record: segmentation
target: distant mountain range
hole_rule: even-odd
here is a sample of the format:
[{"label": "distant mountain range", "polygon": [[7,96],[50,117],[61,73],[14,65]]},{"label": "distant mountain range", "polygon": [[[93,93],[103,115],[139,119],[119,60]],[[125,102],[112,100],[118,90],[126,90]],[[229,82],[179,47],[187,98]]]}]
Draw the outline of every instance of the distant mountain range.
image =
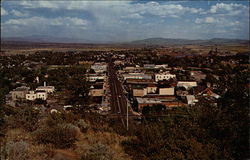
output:
[{"label": "distant mountain range", "polygon": [[249,44],[250,41],[249,40],[233,39],[229,39],[217,38],[205,40],[194,40],[182,39],[178,39],[160,38],[150,38],[148,39],[140,40],[129,42],[133,44],[150,45],[179,45],[196,44],[204,45],[215,44]]},{"label": "distant mountain range", "polygon": [[33,36],[21,37],[5,37],[1,38],[2,41],[6,41],[19,42],[27,42],[44,43],[96,43],[93,41],[82,39],[73,38],[61,37],[44,36],[36,35],[31,35]]},{"label": "distant mountain range", "polygon": [[[179,45],[196,44],[203,45],[222,44],[249,44],[250,40],[233,39],[229,39],[217,38],[205,40],[197,40],[181,39],[161,38],[151,38],[147,39],[133,41],[120,43],[117,44],[121,44],[128,45]],[[45,43],[76,43],[97,44],[116,44],[118,43],[116,43],[111,41],[95,41],[84,39],[69,38],[63,37],[39,36],[41,35],[31,35],[33,36],[21,37],[1,37],[1,42],[24,42]]]}]

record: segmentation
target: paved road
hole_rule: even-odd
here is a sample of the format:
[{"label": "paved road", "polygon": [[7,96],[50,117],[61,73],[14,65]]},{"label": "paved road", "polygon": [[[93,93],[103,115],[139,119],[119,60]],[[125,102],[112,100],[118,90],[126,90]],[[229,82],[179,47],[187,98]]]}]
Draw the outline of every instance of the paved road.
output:
[{"label": "paved road", "polygon": [[126,126],[126,116],[123,116],[127,114],[127,102],[126,97],[123,91],[122,85],[118,79],[117,76],[116,72],[114,68],[114,65],[111,59],[109,62],[108,68],[109,76],[110,93],[111,93],[110,101],[111,109],[112,114],[117,114],[120,118],[122,122],[123,125]]}]

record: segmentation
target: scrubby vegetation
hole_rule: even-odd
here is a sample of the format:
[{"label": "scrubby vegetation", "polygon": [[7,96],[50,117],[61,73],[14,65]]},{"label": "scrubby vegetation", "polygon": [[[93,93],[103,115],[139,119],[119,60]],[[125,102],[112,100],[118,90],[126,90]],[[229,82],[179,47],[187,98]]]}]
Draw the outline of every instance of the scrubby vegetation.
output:
[{"label": "scrubby vegetation", "polygon": [[[6,137],[1,138],[1,159],[20,160],[24,160],[36,158],[37,160],[52,159],[56,159],[62,157],[70,157],[74,159],[94,160],[97,159],[108,160],[112,159],[116,160],[131,159],[124,151],[121,145],[122,141],[127,138],[111,131],[113,129],[109,127],[107,123],[103,125],[96,122],[100,120],[104,122],[105,120],[90,114],[89,117],[81,117],[80,115],[66,112],[52,114],[38,120],[33,118],[41,116],[39,111],[31,107],[21,108],[16,108],[8,107],[8,117],[6,117],[6,122],[3,127]],[[96,121],[91,124],[88,120],[95,119]],[[32,123],[34,127],[31,127]]]},{"label": "scrubby vegetation", "polygon": [[72,147],[75,142],[79,136],[80,134],[79,128],[71,124],[67,123],[62,123],[64,124],[59,124],[52,126],[44,126],[35,131],[34,136],[36,141],[40,144],[40,143],[45,144],[52,144],[57,148],[67,148]]}]

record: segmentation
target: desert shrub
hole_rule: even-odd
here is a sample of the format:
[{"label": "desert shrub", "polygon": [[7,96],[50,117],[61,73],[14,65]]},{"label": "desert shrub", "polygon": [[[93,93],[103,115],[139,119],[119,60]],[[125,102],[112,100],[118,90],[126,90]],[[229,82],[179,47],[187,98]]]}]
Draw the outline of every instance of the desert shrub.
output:
[{"label": "desert shrub", "polygon": [[39,111],[40,110],[36,110],[30,106],[26,106],[26,107],[18,109],[17,109],[16,113],[9,116],[6,120],[7,124],[6,125],[10,128],[17,128],[21,127],[28,131],[32,131],[36,130],[37,126]]},{"label": "desert shrub", "polygon": [[81,156],[81,160],[110,160],[114,159],[114,154],[111,149],[107,146],[103,144],[99,143],[98,143],[94,145],[89,148],[89,150],[82,155]]},{"label": "desert shrub", "polygon": [[[29,158],[29,145],[28,143],[24,141],[20,141],[16,142],[10,141],[9,143],[8,141],[4,148],[5,152],[5,158],[11,160],[25,160]],[[3,158],[2,156],[1,158]]]},{"label": "desert shrub", "polygon": [[46,124],[45,125],[49,127],[52,127],[58,124],[60,124],[64,123],[63,117],[62,117],[61,113],[53,113],[49,115],[46,120]]},{"label": "desert shrub", "polygon": [[89,124],[87,123],[82,119],[81,119],[77,122],[77,126],[80,128],[81,132],[86,133],[89,128]]},{"label": "desert shrub", "polygon": [[79,119],[80,119],[79,115],[71,113],[67,113],[64,112],[60,113],[54,113],[49,115],[46,121],[46,124],[49,126],[53,126],[60,123],[70,123],[75,124],[75,122]]},{"label": "desert shrub", "polygon": [[38,143],[45,144],[52,144],[57,148],[68,148],[74,145],[75,141],[78,139],[79,135],[79,128],[71,124],[67,124],[63,123],[65,124],[60,124],[53,126],[49,126],[51,127],[46,126],[34,132],[34,135],[35,139]]}]

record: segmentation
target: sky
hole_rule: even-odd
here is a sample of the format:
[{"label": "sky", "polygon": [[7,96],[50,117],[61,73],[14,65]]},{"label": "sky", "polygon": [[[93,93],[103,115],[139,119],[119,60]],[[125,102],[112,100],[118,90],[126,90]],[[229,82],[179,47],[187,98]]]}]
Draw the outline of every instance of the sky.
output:
[{"label": "sky", "polygon": [[58,37],[64,37],[97,41],[123,42],[156,37],[169,38],[202,39],[220,38],[243,39],[249,39],[249,5],[248,1],[196,1],[192,0],[188,1],[133,1],[126,0],[116,1],[112,0],[108,1],[92,1],[88,0],[82,1],[78,0],[70,1],[44,1],[40,0],[34,1],[27,1],[3,0],[1,3],[1,37],[25,37],[35,35]]}]

